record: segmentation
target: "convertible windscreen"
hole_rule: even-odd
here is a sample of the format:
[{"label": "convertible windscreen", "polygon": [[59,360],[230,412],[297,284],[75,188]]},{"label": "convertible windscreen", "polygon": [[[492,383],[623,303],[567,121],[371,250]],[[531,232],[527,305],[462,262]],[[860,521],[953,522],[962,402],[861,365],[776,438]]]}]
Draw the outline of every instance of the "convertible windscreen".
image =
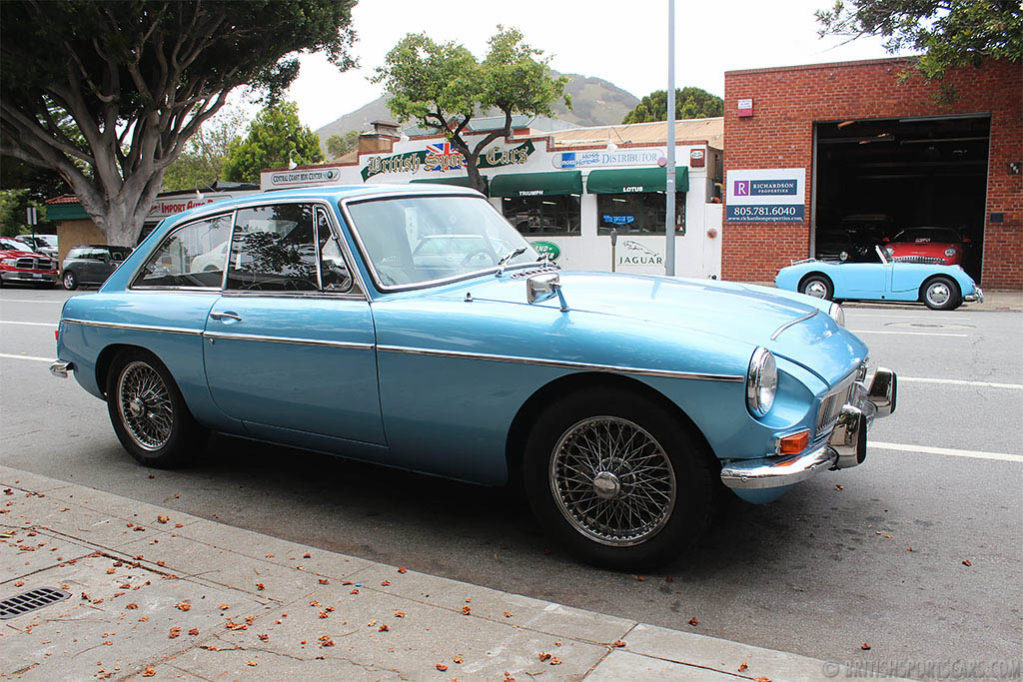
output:
[{"label": "convertible windscreen", "polygon": [[349,211],[356,231],[380,283],[386,287],[411,285],[453,277],[494,268],[502,262],[513,264],[532,262],[538,260],[538,255],[515,229],[511,227],[485,199],[468,196],[439,196],[374,200],[349,204]]}]

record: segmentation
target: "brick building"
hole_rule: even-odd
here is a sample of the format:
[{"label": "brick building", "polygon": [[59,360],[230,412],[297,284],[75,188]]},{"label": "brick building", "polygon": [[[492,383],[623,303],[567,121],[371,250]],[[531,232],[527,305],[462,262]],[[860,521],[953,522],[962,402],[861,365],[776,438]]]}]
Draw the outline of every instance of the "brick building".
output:
[{"label": "brick building", "polygon": [[[816,255],[818,244],[840,232],[864,241],[891,236],[900,229],[923,225],[956,228],[965,238],[963,267],[988,288],[1023,289],[1023,65],[996,61],[951,72],[946,80],[956,94],[950,104],[938,86],[922,81],[908,58],[866,61],[733,71],[725,73],[726,205],[730,203],[723,226],[722,273],[725,280],[768,281],[791,260]],[[764,194],[793,195],[768,197],[757,208],[742,177],[760,184]]]}]

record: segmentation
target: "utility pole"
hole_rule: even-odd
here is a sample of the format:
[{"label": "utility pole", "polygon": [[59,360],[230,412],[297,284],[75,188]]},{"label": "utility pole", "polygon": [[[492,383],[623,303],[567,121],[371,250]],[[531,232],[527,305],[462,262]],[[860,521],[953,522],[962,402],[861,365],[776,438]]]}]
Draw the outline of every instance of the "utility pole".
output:
[{"label": "utility pole", "polygon": [[665,260],[665,276],[675,276],[675,210],[676,206],[675,173],[676,167],[675,150],[675,0],[668,0],[668,76],[667,99],[667,139],[666,198],[666,216],[665,233],[666,237]]}]

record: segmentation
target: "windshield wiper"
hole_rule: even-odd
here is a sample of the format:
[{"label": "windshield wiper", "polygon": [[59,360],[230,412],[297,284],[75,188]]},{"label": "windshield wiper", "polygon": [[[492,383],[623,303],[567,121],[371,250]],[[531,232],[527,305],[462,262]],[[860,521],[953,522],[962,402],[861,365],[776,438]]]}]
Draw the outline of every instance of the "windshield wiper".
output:
[{"label": "windshield wiper", "polygon": [[512,259],[523,253],[527,250],[527,247],[523,246],[512,250],[500,258],[497,263],[498,269],[496,273],[496,277],[501,277],[503,273],[506,264]]}]

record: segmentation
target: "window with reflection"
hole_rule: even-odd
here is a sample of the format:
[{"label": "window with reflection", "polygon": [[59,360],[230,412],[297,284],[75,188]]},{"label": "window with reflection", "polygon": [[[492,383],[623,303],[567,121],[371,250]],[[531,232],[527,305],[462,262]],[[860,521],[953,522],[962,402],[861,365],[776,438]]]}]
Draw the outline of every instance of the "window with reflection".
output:
[{"label": "window with reflection", "polygon": [[[637,192],[633,193],[607,194],[597,194],[598,220],[598,234],[609,234],[613,228],[619,234],[664,234],[666,217],[666,196],[664,192]],[[679,191],[676,195],[676,233],[685,234],[685,193]]]},{"label": "window with reflection", "polygon": [[558,196],[541,196],[507,197],[502,198],[502,211],[504,216],[520,233],[534,236],[577,235],[581,234],[580,198],[574,195]]},{"label": "window with reflection", "polygon": [[319,289],[317,253],[313,206],[305,204],[279,204],[238,210],[232,243],[227,279],[227,288],[232,290],[255,291],[315,291]]},{"label": "window with reflection", "polygon": [[337,238],[332,232],[329,219],[323,209],[317,209],[316,213],[318,242],[320,251],[320,265],[322,288],[324,292],[345,293],[359,292],[356,285]]},{"label": "window with reflection", "polygon": [[191,223],[174,231],[147,261],[135,282],[135,286],[172,287],[221,287],[231,224],[230,214]]}]

